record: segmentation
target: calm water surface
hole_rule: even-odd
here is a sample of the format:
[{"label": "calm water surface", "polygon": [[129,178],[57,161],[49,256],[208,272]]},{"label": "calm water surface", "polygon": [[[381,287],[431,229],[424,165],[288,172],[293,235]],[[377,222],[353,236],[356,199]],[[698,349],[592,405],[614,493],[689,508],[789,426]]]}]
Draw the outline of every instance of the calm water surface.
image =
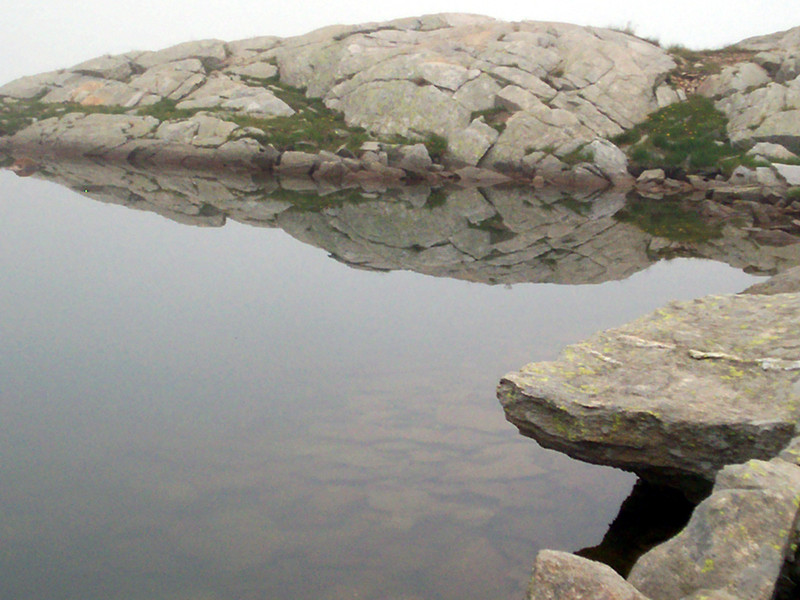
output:
[{"label": "calm water surface", "polygon": [[218,230],[180,225],[153,214],[97,203],[55,184],[0,174],[0,597],[18,600],[274,600],[325,599],[481,600],[522,598],[530,565],[539,547],[573,550],[598,543],[635,480],[630,474],[575,462],[521,437],[505,419],[493,391],[501,375],[528,362],[553,358],[565,344],[629,320],[672,299],[738,291],[757,279],[722,264],[684,259],[660,263],[621,282],[572,286],[529,284],[501,287],[401,272],[377,273],[352,269],[274,229],[260,229],[231,222]]}]

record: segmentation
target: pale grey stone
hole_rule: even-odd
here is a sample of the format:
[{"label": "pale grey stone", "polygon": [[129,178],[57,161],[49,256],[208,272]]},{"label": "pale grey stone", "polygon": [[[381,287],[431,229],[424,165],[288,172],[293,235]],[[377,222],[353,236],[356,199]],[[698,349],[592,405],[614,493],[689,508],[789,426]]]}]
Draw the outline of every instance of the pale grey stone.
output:
[{"label": "pale grey stone", "polygon": [[754,156],[760,156],[772,159],[782,160],[793,159],[797,159],[798,156],[779,144],[764,142],[759,142],[752,147],[747,153],[747,155]]},{"label": "pale grey stone", "polygon": [[666,180],[666,175],[663,169],[650,169],[642,172],[637,179],[637,183],[641,184],[662,183]]},{"label": "pale grey stone", "polygon": [[507,109],[512,112],[534,110],[542,110],[546,109],[544,103],[534,94],[516,85],[509,85],[500,90],[496,95],[495,100],[496,105]]},{"label": "pale grey stone", "polygon": [[779,179],[774,170],[769,167],[758,167],[755,169],[756,177],[756,183],[767,188],[779,188],[785,184]]},{"label": "pale grey stone", "polygon": [[593,561],[568,553],[542,549],[538,554],[534,565],[527,598],[531,600],[613,600],[648,600],[645,596],[607,565]]},{"label": "pale grey stone", "polygon": [[775,173],[790,186],[800,186],[800,165],[790,165],[777,163],[773,163],[771,166]]},{"label": "pale grey stone", "polygon": [[24,77],[16,79],[0,87],[0,97],[7,97],[19,99],[30,99],[41,95],[49,90],[52,85],[59,80],[62,76],[60,72],[50,72],[42,74]]},{"label": "pale grey stone", "polygon": [[466,83],[454,94],[453,98],[461,105],[469,111],[477,111],[489,109],[495,106],[495,97],[502,87],[494,79],[485,73]]},{"label": "pale grey stone", "polygon": [[251,88],[252,92],[236,94],[231,98],[222,102],[220,106],[223,108],[257,116],[291,116],[296,112],[287,104],[274,95],[271,91],[257,88]]},{"label": "pale grey stone", "polygon": [[107,55],[83,62],[68,69],[74,72],[106,79],[121,81],[127,81],[133,73],[130,60],[123,56],[113,56]]},{"label": "pale grey stone", "polygon": [[396,80],[383,82],[377,81],[362,85],[342,100],[340,107],[344,113],[348,123],[362,126],[378,134],[394,134],[407,135],[415,133],[430,132],[446,136],[468,125],[470,112],[453,101],[451,97],[433,86],[419,86],[412,82]]},{"label": "pale grey stone", "polygon": [[448,140],[448,156],[456,161],[469,165],[477,165],[492,145],[500,137],[498,131],[481,120],[476,119],[465,129],[454,132]]},{"label": "pale grey stone", "polygon": [[425,145],[423,144],[416,144],[408,146],[402,146],[397,149],[397,160],[392,162],[392,166],[414,173],[423,173],[427,172],[433,163]]},{"label": "pale grey stone", "polygon": [[178,100],[184,97],[204,83],[205,79],[205,73],[199,59],[191,58],[185,60],[156,65],[131,80],[130,85],[135,88],[163,97]]},{"label": "pale grey stone", "polygon": [[294,176],[302,176],[309,175],[319,160],[318,156],[313,154],[296,151],[287,151],[282,154],[277,170],[283,175]]},{"label": "pale grey stone", "polygon": [[772,80],[768,72],[762,67],[754,63],[740,63],[733,66],[725,67],[720,74],[708,77],[698,88],[697,93],[713,98],[725,97],[737,92],[743,92],[750,89],[764,86]]},{"label": "pale grey stone", "polygon": [[558,92],[541,79],[534,75],[517,68],[512,67],[500,66],[491,69],[491,73],[496,76],[512,83],[534,94],[540,99],[544,101],[552,100]]},{"label": "pale grey stone", "polygon": [[278,76],[278,70],[276,66],[272,64],[264,62],[256,62],[245,65],[239,65],[225,69],[225,71],[223,72],[235,75],[260,79],[269,79]]},{"label": "pale grey stone", "polygon": [[752,185],[758,183],[755,169],[751,169],[742,165],[736,168],[732,173],[728,181],[729,184],[738,185]]},{"label": "pale grey stone", "polygon": [[228,141],[233,133],[239,127],[234,123],[202,113],[198,113],[188,121],[198,123],[198,129],[191,143],[196,146],[203,147],[216,147]]},{"label": "pale grey stone", "polygon": [[224,41],[209,39],[210,40],[193,41],[182,43],[159,51],[142,53],[134,61],[145,69],[170,63],[181,62],[187,59],[195,59],[209,69],[219,68],[227,56],[226,45]]},{"label": "pale grey stone", "polygon": [[160,124],[155,133],[155,137],[166,141],[184,143],[188,144],[191,143],[198,131],[200,124],[197,120],[187,120],[183,121],[165,121]]},{"label": "pale grey stone", "polygon": [[611,180],[616,180],[622,177],[628,177],[628,160],[626,154],[611,142],[604,139],[596,139],[586,146],[586,150],[592,157],[592,162],[605,176]]},{"label": "pale grey stone", "polygon": [[437,87],[447,89],[453,91],[457,90],[468,81],[477,77],[481,72],[476,69],[468,69],[460,65],[442,61],[430,61],[422,62],[420,69],[422,77],[427,81]]},{"label": "pale grey stone", "polygon": [[630,583],[654,600],[679,600],[699,592],[716,590],[752,600],[771,600],[778,577],[793,540],[792,534],[797,521],[800,492],[800,467],[778,459],[768,462],[752,460],[744,464],[728,466],[719,473],[712,494],[696,508],[687,527],[676,537],[648,552],[636,562],[629,577]]},{"label": "pale grey stone", "polygon": [[681,94],[682,90],[676,90],[665,84],[663,84],[656,88],[655,92],[658,108],[662,108],[686,99],[685,94]]}]

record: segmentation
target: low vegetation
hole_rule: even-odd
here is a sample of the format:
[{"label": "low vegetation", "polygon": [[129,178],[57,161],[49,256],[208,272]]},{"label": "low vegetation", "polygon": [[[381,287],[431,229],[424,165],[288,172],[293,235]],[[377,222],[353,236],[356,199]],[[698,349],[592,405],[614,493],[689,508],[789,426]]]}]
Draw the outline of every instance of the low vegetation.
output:
[{"label": "low vegetation", "polygon": [[699,215],[694,207],[686,205],[685,201],[665,199],[658,202],[654,202],[645,200],[629,202],[623,209],[614,215],[615,220],[633,224],[649,234],[676,242],[697,243],[707,242],[721,236],[721,226],[717,224],[709,224]]},{"label": "low vegetation", "polygon": [[692,96],[686,101],[670,105],[650,115],[649,119],[612,139],[614,143],[626,149],[633,166],[639,168],[669,167],[682,169],[686,172],[701,171],[705,169],[726,167],[730,170],[751,160],[731,145],[726,133],[727,117],[715,108],[711,100],[701,96]]}]

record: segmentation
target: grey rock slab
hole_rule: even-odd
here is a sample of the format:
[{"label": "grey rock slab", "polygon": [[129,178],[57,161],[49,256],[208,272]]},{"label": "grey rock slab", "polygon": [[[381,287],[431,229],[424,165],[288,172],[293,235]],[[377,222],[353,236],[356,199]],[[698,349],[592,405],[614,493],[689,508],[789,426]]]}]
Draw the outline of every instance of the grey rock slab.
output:
[{"label": "grey rock slab", "polygon": [[391,161],[391,166],[415,173],[423,173],[427,172],[433,163],[431,158],[425,145],[420,143],[408,146],[402,146],[396,149],[396,160]]},{"label": "grey rock slab", "polygon": [[654,600],[675,600],[716,591],[751,600],[771,600],[779,574],[789,551],[797,521],[800,501],[800,467],[780,459],[767,462],[758,460],[727,467],[719,473],[712,494],[696,508],[686,528],[674,538],[643,555],[634,566],[628,579],[631,584]]},{"label": "grey rock slab", "polygon": [[19,99],[30,99],[40,95],[48,91],[57,82],[64,77],[63,73],[55,71],[16,79],[0,87],[0,97],[7,97]]},{"label": "grey rock slab", "polygon": [[800,186],[800,165],[792,165],[777,163],[773,163],[771,166],[775,173],[790,186]]},{"label": "grey rock slab", "polygon": [[124,56],[114,56],[106,55],[83,62],[70,68],[69,70],[78,73],[106,79],[121,81],[127,81],[133,73],[130,59]]},{"label": "grey rock slab", "polygon": [[752,147],[747,153],[747,155],[754,156],[761,156],[769,159],[786,160],[797,159],[798,156],[779,144],[777,144],[766,142],[759,142]]},{"label": "grey rock slab", "polygon": [[586,146],[586,150],[592,157],[593,162],[606,177],[613,180],[623,177],[628,176],[628,160],[626,154],[610,141],[603,139],[596,139]]},{"label": "grey rock slab", "polygon": [[753,63],[740,63],[733,66],[725,67],[720,74],[708,77],[697,89],[697,93],[712,98],[718,98],[727,96],[737,92],[743,92],[750,89],[763,86],[772,81],[770,75],[763,67]]},{"label": "grey rock slab", "polygon": [[187,59],[195,59],[209,69],[220,67],[227,56],[227,51],[225,42],[218,40],[210,39],[205,40],[185,42],[162,50],[142,53],[134,60],[137,64],[146,69],[168,63],[183,61]]},{"label": "grey rock slab", "polygon": [[193,138],[191,143],[196,146],[203,147],[216,147],[228,141],[233,133],[240,127],[234,123],[208,115],[209,114],[198,113],[189,119],[190,122],[194,122],[198,124],[197,132]]},{"label": "grey rock slab", "polygon": [[186,120],[184,121],[165,121],[161,123],[155,132],[155,137],[169,142],[189,143],[193,140],[199,129],[200,123],[196,120]]},{"label": "grey rock slab", "polygon": [[800,152],[800,108],[790,110],[785,110],[781,112],[767,116],[761,124],[754,130],[750,133],[749,138],[756,141],[766,141],[778,143],[783,145],[791,150]]},{"label": "grey rock slab", "polygon": [[500,90],[495,97],[495,106],[502,107],[512,112],[523,110],[527,110],[546,109],[544,103],[535,95],[531,92],[516,85],[509,85]]},{"label": "grey rock slab", "polygon": [[530,364],[502,379],[497,393],[509,421],[542,444],[589,462],[611,465],[641,473],[692,474],[710,479],[726,464],[774,456],[791,440],[800,412],[796,383],[800,376],[800,353],[793,334],[800,325],[800,295],[787,294],[777,297],[747,295],[711,297],[669,305],[627,325],[597,334],[582,343],[567,347],[556,361]]},{"label": "grey rock slab", "polygon": [[317,155],[298,151],[289,151],[282,154],[277,170],[283,175],[292,176],[300,176],[309,175],[314,166],[320,161]]},{"label": "grey rock slab", "polygon": [[767,295],[783,293],[800,293],[800,267],[794,267],[786,270],[764,281],[749,287],[741,293],[745,294],[754,294]]},{"label": "grey rock slab", "polygon": [[465,108],[470,111],[479,111],[489,109],[495,107],[495,96],[502,88],[494,78],[482,72],[482,74],[463,85],[453,96],[456,101]]},{"label": "grey rock slab", "polygon": [[378,134],[393,134],[408,135],[415,132],[431,132],[446,136],[452,132],[467,126],[469,122],[470,112],[452,99],[452,97],[433,86],[419,86],[411,81],[398,81],[372,82],[359,87],[341,101],[340,108],[344,113],[348,124],[361,126]]},{"label": "grey rock slab", "polygon": [[477,165],[499,137],[499,131],[478,119],[472,121],[467,128],[453,132],[448,141],[448,147],[447,151],[448,157],[458,162],[473,166]]},{"label": "grey rock slab", "polygon": [[260,79],[269,79],[278,76],[278,70],[276,66],[270,63],[262,62],[254,62],[249,64],[235,66],[225,69],[224,72],[229,74]]},{"label": "grey rock slab", "polygon": [[529,586],[527,600],[649,600],[607,565],[593,561],[568,553],[542,549],[537,556]]},{"label": "grey rock slab", "polygon": [[206,81],[205,72],[200,61],[194,58],[184,60],[155,65],[140,75],[133,78],[130,82],[131,86],[162,97],[168,97],[175,100],[181,99],[202,85]]}]

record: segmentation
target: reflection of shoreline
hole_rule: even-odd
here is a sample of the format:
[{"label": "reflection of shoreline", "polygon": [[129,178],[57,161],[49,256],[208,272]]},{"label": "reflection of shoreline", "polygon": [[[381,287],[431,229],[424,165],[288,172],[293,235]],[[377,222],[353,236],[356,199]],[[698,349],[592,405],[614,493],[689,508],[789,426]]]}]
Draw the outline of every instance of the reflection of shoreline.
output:
[{"label": "reflection of shoreline", "polygon": [[259,179],[244,173],[226,172],[199,176],[195,171],[157,171],[88,162],[56,162],[46,164],[32,176],[56,182],[95,200],[153,212],[180,223],[201,226],[222,226],[228,218],[249,225],[281,228],[299,240],[328,251],[334,259],[357,268],[380,271],[409,270],[430,275],[493,284],[509,284],[526,282],[582,284],[624,279],[659,260],[678,256],[708,258],[751,272],[770,274],[800,262],[800,244],[772,245],[746,208],[739,211],[708,201],[644,200],[629,203],[621,192],[572,197],[552,188],[436,188],[413,186],[369,193],[360,188],[319,190],[311,180]]}]

